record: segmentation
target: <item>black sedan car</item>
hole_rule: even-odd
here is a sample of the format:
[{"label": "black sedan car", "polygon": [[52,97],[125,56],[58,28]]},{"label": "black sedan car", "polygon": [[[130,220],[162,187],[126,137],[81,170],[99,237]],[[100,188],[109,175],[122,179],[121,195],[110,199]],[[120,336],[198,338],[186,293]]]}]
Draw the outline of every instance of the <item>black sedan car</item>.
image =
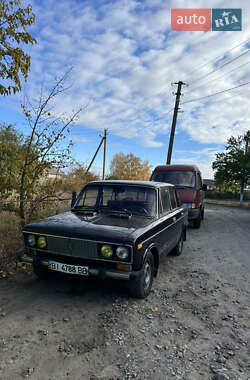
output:
[{"label": "black sedan car", "polygon": [[20,261],[32,263],[35,274],[40,278],[44,278],[56,272],[61,272],[85,277],[92,276],[97,276],[103,279],[108,278],[127,281],[132,295],[138,298],[145,298],[149,293],[152,285],[153,279],[157,274],[162,253],[180,255],[183,247],[183,242],[186,238],[187,216],[187,210],[181,205],[173,185],[164,183],[137,181],[97,181],[86,184],[83,188],[70,211],[38,222],[26,225],[23,230],[25,245],[25,253],[20,256]]}]

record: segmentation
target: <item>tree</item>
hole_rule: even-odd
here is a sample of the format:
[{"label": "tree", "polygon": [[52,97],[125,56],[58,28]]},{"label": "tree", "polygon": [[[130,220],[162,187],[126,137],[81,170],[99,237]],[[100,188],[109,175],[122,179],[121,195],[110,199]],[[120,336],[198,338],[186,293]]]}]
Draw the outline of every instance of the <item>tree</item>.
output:
[{"label": "tree", "polygon": [[110,174],[106,179],[116,179],[139,180],[149,180],[152,165],[151,167],[146,159],[143,163],[140,158],[135,156],[132,153],[125,155],[121,152],[114,156],[111,162],[110,167]]},{"label": "tree", "polygon": [[216,184],[219,186],[226,185],[233,187],[237,185],[240,186],[240,203],[243,199],[243,191],[246,185],[250,180],[250,151],[249,147],[250,139],[250,130],[244,135],[238,136],[237,138],[233,137],[229,138],[226,148],[226,152],[216,154],[216,159],[212,165],[213,170],[216,170],[215,175]]},{"label": "tree", "polygon": [[11,0],[13,1],[0,0],[0,77],[3,81],[0,85],[0,95],[9,95],[21,90],[20,73],[27,80],[28,73],[30,66],[30,56],[19,47],[23,45],[33,44],[37,42],[26,30],[27,27],[32,25],[35,21],[35,17],[32,11],[31,4],[24,8],[19,7],[21,0]]},{"label": "tree", "polygon": [[[25,104],[21,105],[25,117],[31,132],[27,138],[25,144],[25,151],[20,181],[19,194],[19,214],[21,219],[21,223],[24,224],[26,219],[25,210],[29,206],[30,213],[28,215],[30,219],[33,213],[40,204],[54,200],[56,196],[56,189],[58,185],[58,179],[56,176],[53,181],[47,177],[48,171],[52,168],[62,169],[72,162],[70,153],[72,141],[63,146],[63,141],[66,137],[66,133],[70,132],[69,128],[77,119],[79,114],[82,110],[82,107],[74,111],[68,116],[64,113],[60,115],[56,113],[55,105],[55,98],[64,93],[70,87],[66,87],[66,82],[69,76],[71,69],[70,69],[58,79],[57,78],[48,93],[44,95],[42,90],[38,102],[31,102],[27,97]],[[40,177],[47,178],[46,181],[41,181]]]},{"label": "tree", "polygon": [[62,189],[66,192],[74,192],[78,193],[81,189],[85,183],[92,181],[98,180],[99,176],[91,172],[86,173],[86,169],[87,169],[85,166],[78,163],[66,176],[65,179],[62,184]]},{"label": "tree", "polygon": [[18,176],[20,172],[20,160],[23,152],[21,147],[22,141],[23,136],[15,130],[14,126],[10,125],[2,124],[0,127],[0,189],[1,199],[6,199],[10,194],[13,190],[17,188]]},{"label": "tree", "polygon": [[0,193],[8,197],[11,192],[18,196],[18,213],[20,217],[22,226],[33,217],[38,215],[38,211],[45,207],[45,205],[55,201],[62,194],[57,192],[61,187],[62,178],[55,175],[53,179],[49,174],[52,168],[59,170],[72,163],[71,154],[72,141],[65,141],[67,135],[70,131],[69,127],[76,121],[79,114],[82,110],[82,107],[68,115],[57,113],[55,107],[55,101],[58,96],[63,94],[66,90],[66,81],[70,71],[68,71],[55,82],[51,89],[44,95],[42,91],[38,101],[31,101],[26,97],[25,103],[21,105],[23,112],[27,122],[27,126],[30,130],[26,137],[20,134],[11,126],[2,127],[0,131],[0,156],[1,160],[0,169]]}]

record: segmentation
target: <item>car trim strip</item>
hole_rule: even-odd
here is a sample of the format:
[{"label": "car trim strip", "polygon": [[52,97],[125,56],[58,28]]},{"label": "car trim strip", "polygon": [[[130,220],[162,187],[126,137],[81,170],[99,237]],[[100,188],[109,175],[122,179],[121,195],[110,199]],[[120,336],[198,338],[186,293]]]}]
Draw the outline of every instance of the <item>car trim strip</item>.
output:
[{"label": "car trim strip", "polygon": [[141,242],[141,244],[143,244],[147,241],[153,238],[160,233],[162,233],[162,232],[178,222],[185,217],[183,216],[185,215],[183,215],[174,222],[162,229],[153,235],[146,239]]}]

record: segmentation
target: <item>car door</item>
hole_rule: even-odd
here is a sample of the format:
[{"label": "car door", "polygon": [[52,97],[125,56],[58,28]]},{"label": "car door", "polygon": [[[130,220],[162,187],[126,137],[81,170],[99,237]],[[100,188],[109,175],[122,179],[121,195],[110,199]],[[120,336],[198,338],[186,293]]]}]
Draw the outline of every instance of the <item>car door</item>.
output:
[{"label": "car door", "polygon": [[171,249],[176,246],[177,242],[179,241],[182,231],[183,221],[183,217],[184,213],[182,207],[180,207],[180,202],[175,188],[174,187],[170,187],[169,189],[169,193],[171,206],[171,216],[172,224],[171,228],[172,238],[171,242],[172,244]]},{"label": "car door", "polygon": [[162,247],[165,252],[169,252],[173,247],[173,246],[175,239],[175,226],[174,219],[175,215],[172,213],[172,209],[169,191],[169,187],[162,187],[159,192],[159,214],[161,222],[161,229],[159,239],[160,239],[160,243]]}]

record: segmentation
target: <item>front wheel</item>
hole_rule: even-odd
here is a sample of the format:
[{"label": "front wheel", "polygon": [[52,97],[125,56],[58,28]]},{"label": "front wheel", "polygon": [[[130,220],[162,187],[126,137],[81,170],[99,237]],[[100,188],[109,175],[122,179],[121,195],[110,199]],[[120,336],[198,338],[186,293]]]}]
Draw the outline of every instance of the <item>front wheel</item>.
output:
[{"label": "front wheel", "polygon": [[204,206],[201,212],[201,219],[204,220]]},{"label": "front wheel", "polygon": [[194,218],[193,224],[194,228],[199,229],[201,224],[201,214],[199,211],[199,214],[197,218],[195,220]]},{"label": "front wheel", "polygon": [[37,262],[33,262],[33,271],[38,278],[42,280],[45,280],[49,278],[50,277],[50,273],[48,269],[44,268],[42,265]]},{"label": "front wheel", "polygon": [[130,286],[130,292],[132,296],[133,297],[142,299],[147,297],[149,294],[152,286],[154,270],[154,260],[153,256],[151,252],[150,251],[147,255],[145,260],[143,266],[142,270],[139,276],[132,280],[131,279]]}]

